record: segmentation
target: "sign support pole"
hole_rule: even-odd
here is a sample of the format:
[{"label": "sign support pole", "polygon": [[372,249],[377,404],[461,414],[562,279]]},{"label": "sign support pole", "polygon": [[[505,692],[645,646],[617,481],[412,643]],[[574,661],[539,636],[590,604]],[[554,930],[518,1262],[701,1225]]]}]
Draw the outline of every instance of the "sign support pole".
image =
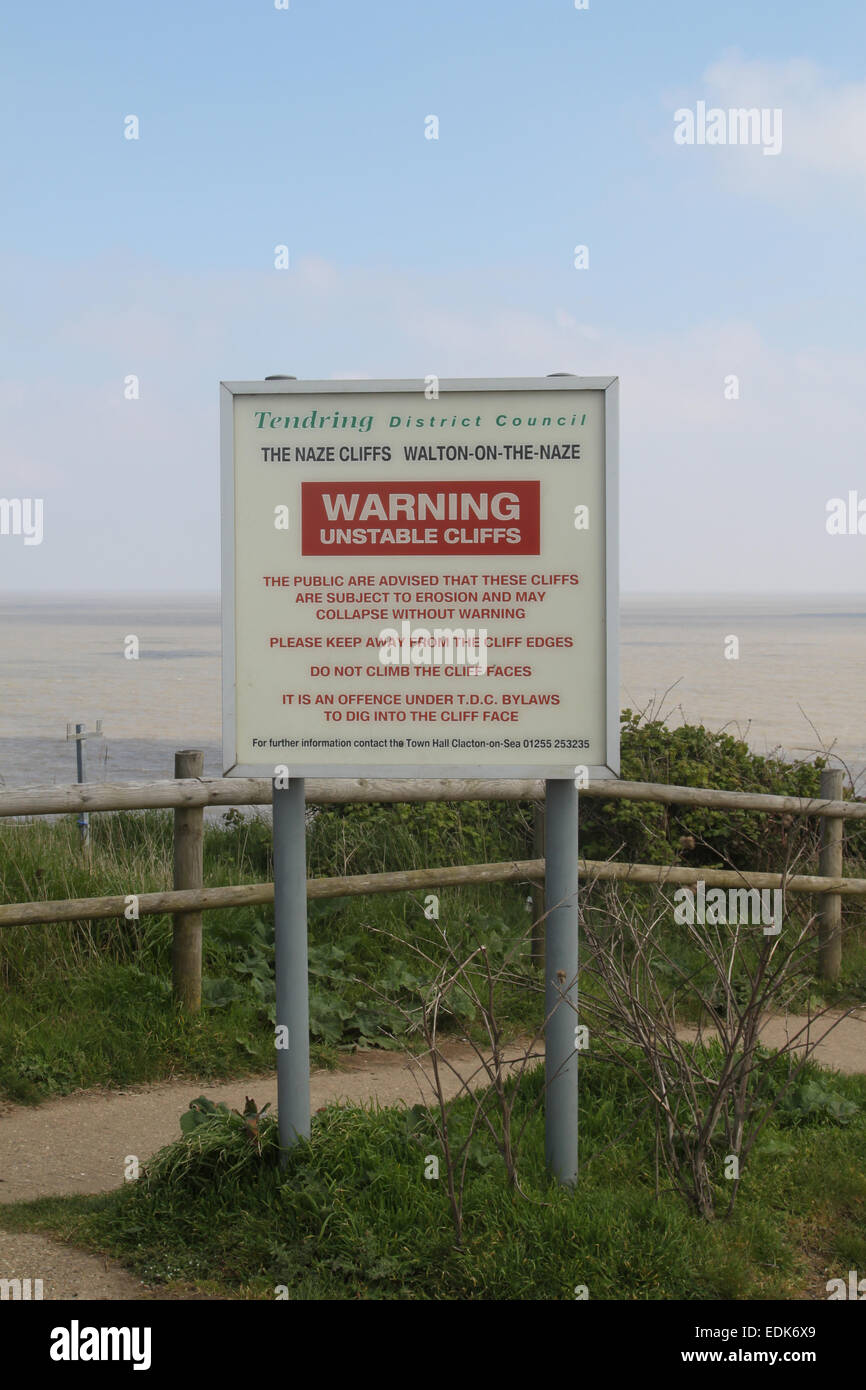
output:
[{"label": "sign support pole", "polygon": [[310,1139],[309,1012],[306,874],[305,784],[303,778],[292,778],[285,787],[273,782],[273,822],[275,946],[277,1081],[277,1103],[281,1160],[285,1164],[288,1152],[298,1141]]},{"label": "sign support pole", "polygon": [[546,780],[546,854],[545,887],[546,904],[545,1039],[545,1159],[554,1177],[563,1185],[575,1185],[578,1169],[578,1054],[576,1050],[578,946],[578,793],[572,778]]}]

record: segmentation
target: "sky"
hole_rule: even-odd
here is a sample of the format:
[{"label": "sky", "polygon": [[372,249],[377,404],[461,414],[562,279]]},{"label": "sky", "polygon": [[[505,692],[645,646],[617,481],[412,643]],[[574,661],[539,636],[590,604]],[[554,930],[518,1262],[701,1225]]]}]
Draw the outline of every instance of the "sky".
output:
[{"label": "sky", "polygon": [[[828,534],[831,499],[866,499],[866,272],[866,8],[858,1],[791,6],[788,0],[736,0],[726,5],[557,0],[367,0],[262,0],[60,4],[7,6],[0,45],[0,154],[6,213],[0,225],[0,499],[42,499],[42,543],[0,533],[0,591],[219,589],[218,382],[285,373],[303,378],[618,375],[621,382],[621,583],[625,592],[866,592],[866,533]],[[747,143],[680,143],[674,136],[703,109],[759,108],[782,137]],[[277,246],[288,247],[288,268],[276,268]]]}]

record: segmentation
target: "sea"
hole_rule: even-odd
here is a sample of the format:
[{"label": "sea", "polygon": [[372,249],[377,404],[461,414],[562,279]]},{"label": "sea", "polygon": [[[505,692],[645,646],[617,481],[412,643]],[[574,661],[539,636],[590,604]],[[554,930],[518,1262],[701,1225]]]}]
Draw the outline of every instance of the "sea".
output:
[{"label": "sea", "polygon": [[[173,776],[175,750],[203,748],[206,776],[220,776],[220,614],[215,594],[9,595],[0,598],[0,787],[65,784],[76,780],[75,744],[67,739],[67,724],[83,723],[89,732],[101,721],[101,735],[85,741],[87,781],[144,781]],[[620,705],[664,719],[670,724],[698,723],[742,737],[755,751],[797,760],[827,752],[835,765],[845,768],[861,795],[866,787],[866,596],[640,595],[623,596],[620,611]],[[130,661],[123,654],[133,637],[138,641],[139,659]]]}]

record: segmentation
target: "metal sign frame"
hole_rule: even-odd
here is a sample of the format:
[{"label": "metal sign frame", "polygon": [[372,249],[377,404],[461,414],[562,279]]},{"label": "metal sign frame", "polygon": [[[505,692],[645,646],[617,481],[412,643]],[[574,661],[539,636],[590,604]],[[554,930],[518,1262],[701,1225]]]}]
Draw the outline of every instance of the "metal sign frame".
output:
[{"label": "metal sign frame", "polygon": [[[275,764],[273,759],[255,763],[236,763],[235,537],[235,492],[234,403],[236,397],[255,396],[399,394],[424,397],[424,380],[276,380],[221,383],[220,437],[222,489],[222,636],[223,764],[225,776],[257,777]],[[618,378],[614,376],[440,379],[438,399],[463,392],[604,392],[604,596],[606,692],[605,701],[605,762],[587,767],[590,780],[619,777],[619,667],[618,634],[619,578],[619,457]],[[563,758],[561,766],[528,762],[518,764],[436,764],[437,777],[462,779],[497,778],[546,778],[570,776],[573,759]],[[331,763],[304,762],[296,765],[296,776],[361,778],[371,776],[402,779],[430,777],[431,762],[399,765],[341,764],[339,773]]]}]

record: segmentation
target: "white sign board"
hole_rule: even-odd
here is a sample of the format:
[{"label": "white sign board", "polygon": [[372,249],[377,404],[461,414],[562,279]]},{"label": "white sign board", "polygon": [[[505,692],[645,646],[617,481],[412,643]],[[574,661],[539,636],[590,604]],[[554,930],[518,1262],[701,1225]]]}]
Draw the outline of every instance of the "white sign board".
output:
[{"label": "white sign board", "polygon": [[584,767],[591,778],[618,775],[619,746],[617,635],[617,378],[548,377],[542,379],[389,381],[293,381],[223,383],[221,433],[223,488],[223,730],[225,775],[271,776],[278,765],[297,777],[569,777]]}]

